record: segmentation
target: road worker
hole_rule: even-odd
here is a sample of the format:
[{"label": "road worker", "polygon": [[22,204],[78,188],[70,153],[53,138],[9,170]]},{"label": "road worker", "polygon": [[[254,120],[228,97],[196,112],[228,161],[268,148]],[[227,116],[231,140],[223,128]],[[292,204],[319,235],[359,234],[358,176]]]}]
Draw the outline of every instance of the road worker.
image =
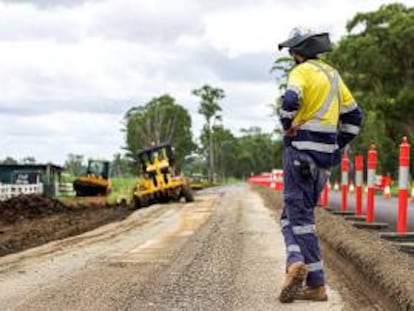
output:
[{"label": "road worker", "polygon": [[279,44],[279,50],[287,48],[296,64],[289,74],[287,88],[281,99],[280,117],[284,132],[284,154],[283,159],[284,181],[284,206],[281,218],[281,226],[285,241],[287,254],[286,279],[278,299],[285,304],[296,299],[306,299],[323,301],[327,300],[324,275],[318,239],[315,229],[314,209],[323,188],[327,181],[330,167],[339,164],[342,150],[359,132],[362,119],[362,113],[349,90],[335,69],[318,58],[318,55],[331,49],[331,44],[328,33],[316,33],[306,28],[294,28],[291,32],[288,40]]}]

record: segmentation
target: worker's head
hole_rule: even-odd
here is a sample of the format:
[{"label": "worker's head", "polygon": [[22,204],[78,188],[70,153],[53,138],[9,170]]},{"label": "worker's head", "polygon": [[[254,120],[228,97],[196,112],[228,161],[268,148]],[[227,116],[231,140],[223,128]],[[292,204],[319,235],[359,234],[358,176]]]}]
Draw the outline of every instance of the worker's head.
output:
[{"label": "worker's head", "polygon": [[294,27],[291,31],[287,40],[283,42],[278,45],[279,50],[282,50],[284,48],[288,48],[290,54],[294,59],[296,63],[301,63],[307,59],[316,58],[318,54],[331,50],[331,44],[328,33],[317,33],[308,28],[300,27]]}]

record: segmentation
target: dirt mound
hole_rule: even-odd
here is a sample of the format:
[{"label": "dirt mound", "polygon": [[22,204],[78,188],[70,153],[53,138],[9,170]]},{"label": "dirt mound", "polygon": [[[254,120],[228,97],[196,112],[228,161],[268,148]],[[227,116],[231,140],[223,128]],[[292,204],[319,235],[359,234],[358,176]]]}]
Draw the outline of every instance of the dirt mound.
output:
[{"label": "dirt mound", "polygon": [[59,201],[34,194],[29,195],[22,195],[0,202],[0,223],[9,224],[13,224],[22,220],[27,219],[43,218],[43,217],[58,213],[67,212],[68,208],[66,207]]},{"label": "dirt mound", "polygon": [[38,195],[22,195],[0,203],[0,256],[5,255],[43,244],[54,240],[61,239],[88,231],[111,222],[121,220],[128,216],[132,211],[122,207],[106,205],[105,198],[68,198],[63,202]]},{"label": "dirt mound", "polygon": [[[317,225],[319,236],[324,242],[345,260],[353,265],[366,281],[370,283],[371,289],[383,294],[384,299],[385,297],[401,310],[414,310],[414,285],[412,269],[414,265],[414,258],[400,251],[390,242],[381,240],[380,237],[372,232],[356,229],[340,216],[333,215],[322,209],[317,209]],[[389,306],[383,310],[391,310]]]}]

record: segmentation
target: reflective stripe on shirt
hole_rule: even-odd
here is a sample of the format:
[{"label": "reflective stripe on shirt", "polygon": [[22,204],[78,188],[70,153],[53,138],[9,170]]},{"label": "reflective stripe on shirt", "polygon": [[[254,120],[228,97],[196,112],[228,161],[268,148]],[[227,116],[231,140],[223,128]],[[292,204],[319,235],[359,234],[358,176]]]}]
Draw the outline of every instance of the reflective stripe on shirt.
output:
[{"label": "reflective stripe on shirt", "polygon": [[[337,72],[335,70],[333,73],[333,77],[331,77],[326,69],[321,65],[315,62],[311,61],[309,61],[309,63],[315,66],[319,69],[325,74],[327,78],[330,83],[330,87],[328,95],[325,101],[318,111],[316,113],[313,119],[317,119],[321,120],[333,103],[335,99],[339,100],[338,96],[339,82],[339,76]],[[336,96],[337,98],[334,97]]]},{"label": "reflective stripe on shirt", "polygon": [[297,110],[293,111],[290,112],[285,110],[281,109],[279,113],[280,117],[282,118],[286,118],[293,119],[297,113]]},{"label": "reflective stripe on shirt", "polygon": [[339,148],[337,144],[327,144],[310,141],[292,141],[291,144],[296,148],[300,150],[311,150],[320,152],[325,153],[332,153]]},{"label": "reflective stripe on shirt", "polygon": [[347,133],[354,134],[352,135],[357,135],[359,132],[361,127],[350,124],[341,124],[340,129],[340,131]]},{"label": "reflective stripe on shirt", "polygon": [[318,132],[331,133],[336,133],[337,131],[337,125],[325,124],[319,122],[321,121],[315,120],[311,120],[301,125],[300,128],[302,130],[306,130]]},{"label": "reflective stripe on shirt", "polygon": [[355,103],[357,102],[351,102],[350,104],[346,105],[341,105],[340,112],[340,114],[342,114],[350,112],[358,107],[359,106]]}]

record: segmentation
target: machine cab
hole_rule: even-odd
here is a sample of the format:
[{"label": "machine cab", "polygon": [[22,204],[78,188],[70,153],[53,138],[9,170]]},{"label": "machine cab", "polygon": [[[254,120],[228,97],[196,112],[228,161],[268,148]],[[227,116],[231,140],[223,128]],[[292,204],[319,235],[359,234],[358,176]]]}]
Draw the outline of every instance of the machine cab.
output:
[{"label": "machine cab", "polygon": [[94,160],[89,160],[87,169],[86,174],[89,175],[103,178],[104,179],[108,179],[109,177],[109,163],[108,161]]},{"label": "machine cab", "polygon": [[163,144],[152,148],[147,148],[139,152],[138,159],[144,173],[148,172],[152,172],[158,169],[163,170],[170,168],[174,165],[174,159],[173,152],[172,148],[170,144]]}]

